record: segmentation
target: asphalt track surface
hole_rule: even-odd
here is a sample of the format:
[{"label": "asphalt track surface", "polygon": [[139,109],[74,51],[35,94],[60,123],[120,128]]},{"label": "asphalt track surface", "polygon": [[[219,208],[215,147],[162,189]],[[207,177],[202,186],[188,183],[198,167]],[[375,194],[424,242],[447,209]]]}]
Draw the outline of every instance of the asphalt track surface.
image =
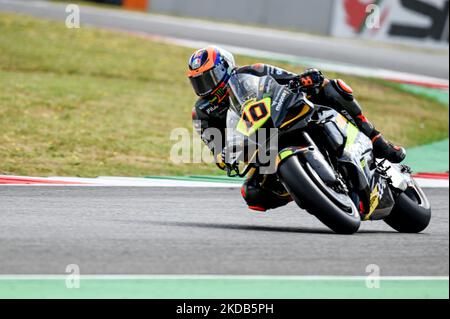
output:
[{"label": "asphalt track surface", "polygon": [[[423,50],[407,48],[401,48],[373,43],[314,36],[299,33],[279,31],[196,20],[115,10],[90,7],[81,7],[81,24],[86,25],[118,29],[134,32],[143,32],[150,35],[160,36],[234,46],[294,55],[301,57],[318,59],[322,61],[342,63],[358,66],[391,70],[435,77],[443,79],[449,79],[449,67],[448,50]],[[61,21],[66,21],[65,5],[45,2],[0,0],[0,11],[21,13]]]},{"label": "asphalt track surface", "polygon": [[426,189],[434,209],[432,223],[423,234],[398,234],[382,222],[365,223],[358,234],[347,236],[333,234],[317,220],[292,204],[280,209],[261,214],[248,211],[240,197],[239,189],[105,187],[16,187],[0,187],[0,274],[42,274],[63,275],[68,264],[78,264],[82,274],[119,274],[262,275],[347,275],[364,276],[367,264],[379,265],[382,276],[449,276],[449,210],[448,189]]}]

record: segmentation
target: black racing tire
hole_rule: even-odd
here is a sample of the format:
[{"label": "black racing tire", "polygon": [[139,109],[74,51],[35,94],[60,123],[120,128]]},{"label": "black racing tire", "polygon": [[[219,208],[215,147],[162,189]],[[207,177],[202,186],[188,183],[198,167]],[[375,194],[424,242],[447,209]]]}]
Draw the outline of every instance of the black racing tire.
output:
[{"label": "black racing tire", "polygon": [[292,156],[281,163],[278,169],[278,173],[285,186],[291,195],[300,207],[305,209],[320,220],[324,224],[336,233],[341,234],[353,234],[358,231],[361,223],[360,215],[356,207],[352,205],[351,212],[347,212],[342,209],[332,202],[309,175],[296,156]]},{"label": "black racing tire", "polygon": [[404,192],[399,195],[396,200],[396,203],[390,215],[383,220],[396,231],[403,233],[419,233],[425,230],[430,223],[432,214],[431,211],[431,206],[421,189],[417,185],[414,187],[410,187]]}]

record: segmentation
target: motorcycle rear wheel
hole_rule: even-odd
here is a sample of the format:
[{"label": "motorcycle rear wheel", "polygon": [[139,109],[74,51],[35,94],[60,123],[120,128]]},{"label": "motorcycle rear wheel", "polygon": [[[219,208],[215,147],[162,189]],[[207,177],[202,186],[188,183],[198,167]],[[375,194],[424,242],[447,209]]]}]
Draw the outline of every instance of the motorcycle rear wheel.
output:
[{"label": "motorcycle rear wheel", "polygon": [[419,233],[425,230],[428,226],[431,220],[431,206],[425,195],[418,185],[416,183],[414,187],[410,187],[404,192],[399,195],[396,201],[396,203],[390,215],[383,220],[394,229],[402,233]]}]

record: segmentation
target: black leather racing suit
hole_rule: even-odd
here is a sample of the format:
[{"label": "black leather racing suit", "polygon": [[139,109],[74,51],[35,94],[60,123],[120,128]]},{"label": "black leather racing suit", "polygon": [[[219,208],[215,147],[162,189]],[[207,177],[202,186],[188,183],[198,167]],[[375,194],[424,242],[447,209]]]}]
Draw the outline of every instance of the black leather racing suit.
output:
[{"label": "black leather racing suit", "polygon": [[[308,70],[300,76],[282,69],[269,65],[262,64],[240,67],[236,72],[260,76],[271,75],[280,85],[285,85],[298,83],[298,86],[304,87],[310,101],[316,104],[331,106],[354,122],[364,134],[371,138],[379,134],[371,123],[364,117],[360,106],[354,97],[350,88],[341,80],[326,80],[320,71],[314,69]],[[194,127],[214,154],[219,154],[224,144],[227,112],[229,107],[229,99],[225,98],[221,101],[220,97],[214,96],[207,98],[200,98],[196,103],[192,113]],[[242,194],[249,207],[256,210],[263,210],[275,208],[287,204],[291,199],[289,195],[280,184],[276,182],[275,177],[259,175],[253,172],[248,177],[242,188]],[[204,132],[211,128],[217,128],[222,134],[222,143],[218,143]]]}]

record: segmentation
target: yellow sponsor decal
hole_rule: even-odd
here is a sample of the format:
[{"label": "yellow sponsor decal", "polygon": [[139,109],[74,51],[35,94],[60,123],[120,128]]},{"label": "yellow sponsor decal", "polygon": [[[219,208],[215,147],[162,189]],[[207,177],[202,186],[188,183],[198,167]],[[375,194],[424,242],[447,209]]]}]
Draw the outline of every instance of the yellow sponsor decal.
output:
[{"label": "yellow sponsor decal", "polygon": [[370,199],[370,211],[368,215],[363,219],[368,220],[369,220],[371,216],[379,204],[379,189],[377,184],[371,194]]},{"label": "yellow sponsor decal", "polygon": [[276,159],[276,165],[278,168],[279,163],[288,157],[294,154],[294,151],[291,149],[284,149],[286,150],[282,150],[278,155]]},{"label": "yellow sponsor decal", "polygon": [[283,123],[280,128],[283,128],[293,122],[307,114],[310,110],[311,109],[310,106],[305,103],[299,114],[293,118]]},{"label": "yellow sponsor decal", "polygon": [[254,99],[250,100],[243,106],[243,110],[242,115],[237,127],[237,131],[247,136],[254,134],[257,130],[263,126],[271,116],[271,98],[267,98],[257,101]]}]

